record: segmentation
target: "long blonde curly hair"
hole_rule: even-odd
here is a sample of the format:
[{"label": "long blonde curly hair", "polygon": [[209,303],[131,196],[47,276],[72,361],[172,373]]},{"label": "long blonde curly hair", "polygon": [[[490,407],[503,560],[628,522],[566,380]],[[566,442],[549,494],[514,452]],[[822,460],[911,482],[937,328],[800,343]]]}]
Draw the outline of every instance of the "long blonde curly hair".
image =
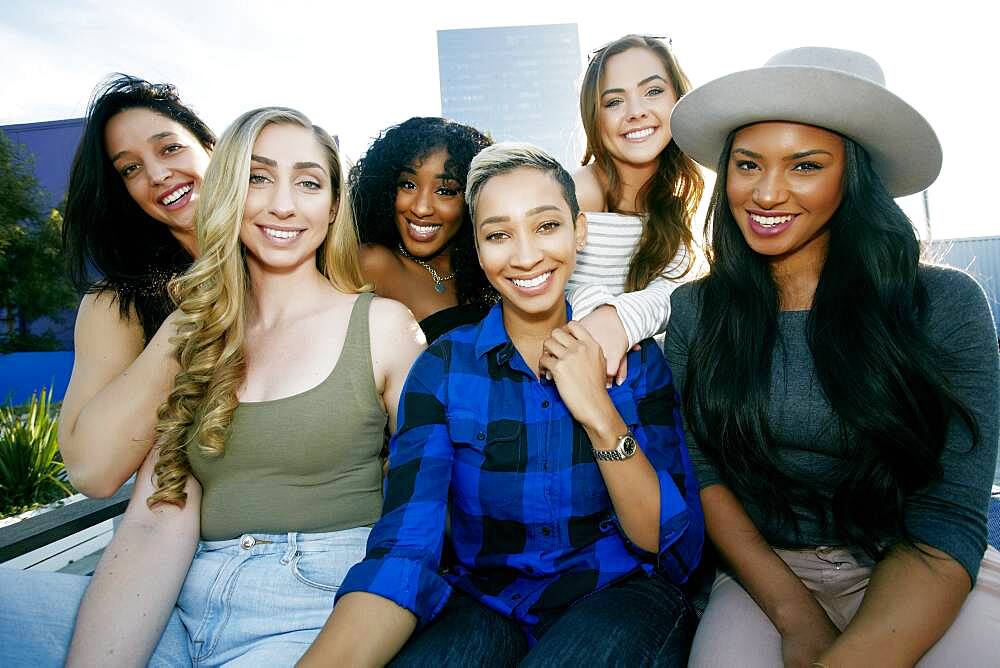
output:
[{"label": "long blonde curly hair", "polygon": [[176,320],[177,334],[171,339],[180,368],[166,402],[159,408],[155,442],[159,450],[154,472],[156,490],[147,501],[150,506],[163,502],[182,506],[186,500],[184,485],[191,471],[186,448],[196,437],[203,455],[221,457],[234,412],[239,403],[237,393],[247,373],[244,343],[251,284],[240,236],[249,181],[252,149],[263,128],[271,124],[288,124],[310,129],[328,155],[336,217],[317,253],[317,266],[337,290],[354,293],[367,290],[359,265],[358,236],[337,145],[327,133],[298,111],[279,107],[265,107],[244,113],[225,131],[214,152],[203,181],[201,198],[195,219],[198,247],[202,253],[189,270],[171,284],[171,293],[182,315]]}]

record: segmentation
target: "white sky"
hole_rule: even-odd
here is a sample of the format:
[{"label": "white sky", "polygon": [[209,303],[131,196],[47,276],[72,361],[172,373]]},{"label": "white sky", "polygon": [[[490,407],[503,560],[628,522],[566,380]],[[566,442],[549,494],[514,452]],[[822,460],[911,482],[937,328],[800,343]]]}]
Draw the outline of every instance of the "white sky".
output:
[{"label": "white sky", "polygon": [[[110,72],[121,71],[177,85],[182,95],[218,133],[242,111],[269,103],[298,108],[339,137],[346,156],[356,160],[379,130],[414,115],[440,115],[436,31],[443,29],[572,22],[578,24],[582,55],[627,31],[671,35],[678,58],[695,85],[733,71],[758,66],[780,50],[808,44],[863,50],[882,64],[889,87],[924,114],[935,128],[944,147],[944,169],[929,194],[934,238],[1000,235],[996,210],[980,203],[995,186],[991,126],[1000,119],[997,31],[1000,13],[994,0],[937,2],[865,0],[732,1],[726,0],[599,2],[526,0],[435,2],[364,1],[279,3],[250,0],[150,2],[146,0],[0,0],[0,39],[6,63],[0,83],[0,125],[82,116],[94,84]],[[919,195],[900,201],[921,229],[924,218]]]}]

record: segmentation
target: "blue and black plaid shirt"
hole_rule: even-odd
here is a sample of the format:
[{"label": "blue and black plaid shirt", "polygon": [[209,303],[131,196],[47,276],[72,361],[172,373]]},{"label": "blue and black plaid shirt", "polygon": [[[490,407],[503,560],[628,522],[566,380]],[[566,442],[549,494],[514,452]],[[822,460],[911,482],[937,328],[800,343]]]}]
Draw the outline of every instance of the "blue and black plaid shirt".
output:
[{"label": "blue and black plaid shirt", "polygon": [[[561,608],[640,569],[650,572],[657,564],[674,583],[683,583],[700,558],[705,530],[698,486],[685,446],[678,402],[668,367],[658,346],[651,339],[629,354],[627,381],[609,390],[611,399],[659,476],[661,502],[659,554],[650,554],[631,544],[619,526],[603,478],[592,455],[589,438],[561,400],[554,383],[537,379],[512,343],[503,325],[501,305],[496,305],[480,324],[458,328],[435,342],[416,361],[405,384],[399,408],[399,430],[391,442],[383,515],[371,533],[365,560],[351,568],[337,596],[360,590],[385,597],[416,614],[422,626],[434,618],[444,606],[454,586],[500,613],[518,621],[530,632],[540,611]],[[439,570],[449,502],[455,562],[444,575]]]}]

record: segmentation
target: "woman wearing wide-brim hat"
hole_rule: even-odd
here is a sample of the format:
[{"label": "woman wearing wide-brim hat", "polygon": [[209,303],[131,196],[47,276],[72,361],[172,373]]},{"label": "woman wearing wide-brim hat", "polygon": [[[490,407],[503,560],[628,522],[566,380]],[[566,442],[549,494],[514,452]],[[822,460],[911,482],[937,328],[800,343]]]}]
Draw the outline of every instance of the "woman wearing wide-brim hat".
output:
[{"label": "woman wearing wide-brim hat", "polygon": [[692,652],[691,665],[980,665],[1000,660],[1000,553],[986,545],[986,512],[997,453],[999,371],[995,328],[983,290],[965,273],[921,263],[916,231],[892,198],[928,188],[940,170],[942,151],[932,128],[918,112],[885,88],[881,68],[870,57],[851,51],[810,47],[781,52],[762,67],[725,76],[693,90],[678,103],[670,120],[674,139],[689,156],[719,173],[706,225],[711,270],[705,278],[675,291],[665,346],[682,398],[692,456],[699,474],[708,532],[722,560]]}]

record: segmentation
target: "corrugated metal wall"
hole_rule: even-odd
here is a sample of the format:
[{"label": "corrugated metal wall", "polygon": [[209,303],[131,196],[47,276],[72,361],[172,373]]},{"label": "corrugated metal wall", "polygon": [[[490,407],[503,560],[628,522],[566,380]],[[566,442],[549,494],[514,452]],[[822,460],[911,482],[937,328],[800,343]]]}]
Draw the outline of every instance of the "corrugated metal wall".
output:
[{"label": "corrugated metal wall", "polygon": [[972,275],[984,289],[989,299],[995,322],[1000,330],[1000,236],[975,238],[936,240],[930,243],[930,260],[961,269]]}]

